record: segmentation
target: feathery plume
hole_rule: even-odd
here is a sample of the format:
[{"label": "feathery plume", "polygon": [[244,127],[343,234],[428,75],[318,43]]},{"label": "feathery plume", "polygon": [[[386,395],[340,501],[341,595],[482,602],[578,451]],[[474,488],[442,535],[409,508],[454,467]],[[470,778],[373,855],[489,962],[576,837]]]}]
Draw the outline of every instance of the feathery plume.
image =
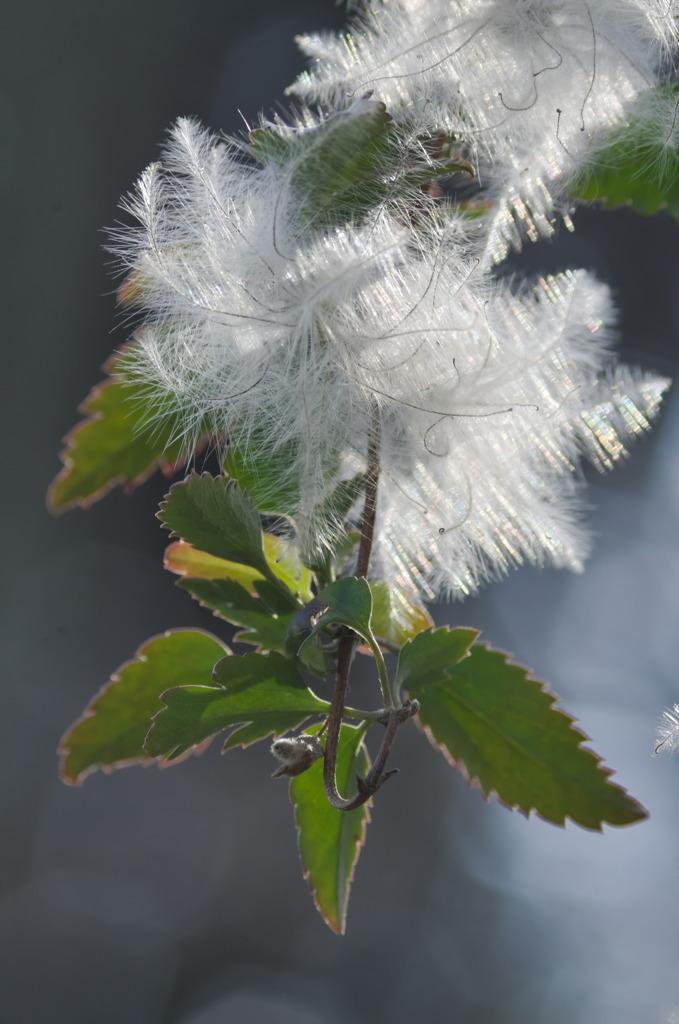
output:
[{"label": "feathery plume", "polygon": [[647,428],[668,382],[612,367],[608,350],[613,314],[607,290],[583,272],[543,280],[533,288],[495,281],[483,267],[463,217],[416,231],[405,225],[400,207],[380,203],[360,220],[316,228],[294,187],[290,160],[254,166],[237,143],[217,141],[191,121],[175,127],[163,162],[146,170],[129,205],[142,228],[117,234],[117,251],[136,276],[147,316],[128,364],[129,373],[182,414],[188,443],[201,422],[225,445],[236,441],[246,456],[267,453],[276,487],[292,484],[299,498],[289,512],[306,553],[327,543],[317,511],[338,481],[364,469],[370,420],[377,408],[382,424],[381,476],[374,566],[376,575],[415,599],[441,592],[463,595],[524,560],[579,569],[589,544],[578,513],[577,465],[582,455],[607,469],[625,454],[625,439]]},{"label": "feathery plume", "polygon": [[672,754],[679,749],[679,704],[674,704],[672,708],[664,710],[658,724],[656,732],[657,743],[654,752],[656,754],[663,752]]},{"label": "feathery plume", "polygon": [[[583,456],[604,471],[626,456],[627,439],[648,429],[669,381],[614,365],[608,349],[613,312],[608,291],[585,272],[568,273],[513,292],[508,285],[464,275],[443,260],[433,287],[409,316],[411,354],[381,366],[378,396],[383,412],[383,448],[375,555],[377,572],[402,590],[430,597],[443,593],[462,597],[525,560],[579,571],[590,547],[581,514],[581,488],[577,467]],[[409,272],[421,274],[420,295],[428,269],[425,260]]]},{"label": "feathery plume", "polygon": [[487,249],[488,259],[497,263],[526,236],[531,240],[552,234],[554,208],[568,212],[561,200],[561,178],[574,172],[592,153],[603,132],[626,119],[629,105],[659,79],[668,66],[672,47],[677,44],[677,0],[492,0],[371,0],[347,33],[304,35],[298,41],[313,63],[289,90],[305,99],[335,105],[370,88],[386,102],[396,120],[412,118],[449,133],[466,147],[493,204]]}]

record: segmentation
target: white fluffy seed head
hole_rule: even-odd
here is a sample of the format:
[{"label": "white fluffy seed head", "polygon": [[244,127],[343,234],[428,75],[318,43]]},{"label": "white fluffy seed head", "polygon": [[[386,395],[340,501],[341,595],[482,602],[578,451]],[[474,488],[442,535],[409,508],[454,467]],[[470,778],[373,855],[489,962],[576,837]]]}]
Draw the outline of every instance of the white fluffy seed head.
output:
[{"label": "white fluffy seed head", "polygon": [[313,63],[290,90],[309,99],[335,103],[367,89],[375,90],[397,120],[418,117],[433,129],[444,129],[465,142],[495,205],[487,248],[488,259],[497,262],[524,239],[551,234],[554,209],[560,205],[560,180],[588,159],[603,133],[626,118],[630,104],[658,80],[677,41],[677,2],[670,0],[495,0],[373,0],[345,35],[304,35],[298,41]]},{"label": "white fluffy seed head", "polygon": [[366,429],[368,396],[355,382],[360,371],[354,352],[362,330],[361,307],[375,307],[371,297],[387,265],[394,271],[405,232],[394,220],[385,218],[371,226],[302,233],[291,212],[296,197],[289,195],[286,173],[245,164],[237,146],[219,143],[192,122],[182,121],[174,129],[162,165],[153,165],[143,175],[128,205],[142,229],[117,235],[116,251],[141,283],[146,316],[127,366],[156,400],[170,399],[189,444],[202,428],[225,443],[236,434],[241,447],[255,454],[262,444],[272,453],[293,449],[295,457],[281,461],[282,471],[296,478],[304,501],[296,513],[303,525],[324,496],[329,466],[346,443],[348,431]]},{"label": "white fluffy seed head", "polygon": [[609,351],[613,314],[608,291],[585,273],[565,274],[514,294],[508,285],[462,277],[443,261],[432,292],[444,295],[446,301],[424,298],[408,320],[413,329],[410,354],[391,367],[384,365],[379,397],[383,409],[384,441],[375,555],[382,575],[414,593],[465,595],[525,560],[579,570],[590,546],[580,515],[580,486],[575,472],[583,454],[601,468],[609,468],[626,455],[626,439],[647,429],[669,382],[612,366]]},{"label": "white fluffy seed head", "polygon": [[612,367],[609,352],[613,314],[607,290],[586,273],[564,274],[531,288],[493,280],[481,255],[486,238],[474,242],[465,217],[451,212],[445,223],[412,232],[398,209],[381,204],[364,220],[318,231],[299,223],[299,202],[286,169],[247,163],[238,144],[218,141],[192,122],[177,124],[162,163],[146,170],[129,205],[142,227],[117,236],[117,249],[127,268],[136,274],[146,313],[129,366],[153,399],[169,402],[187,444],[204,427],[225,446],[236,441],[246,458],[267,455],[275,487],[291,485],[299,496],[290,513],[299,545],[308,553],[329,542],[328,521],[318,511],[338,481],[365,470],[369,423],[376,408],[383,426],[374,574],[414,601],[443,592],[461,596],[525,560],[579,570],[589,547],[579,510],[578,462],[583,455],[607,469],[625,454],[627,438],[648,428],[668,382]]}]

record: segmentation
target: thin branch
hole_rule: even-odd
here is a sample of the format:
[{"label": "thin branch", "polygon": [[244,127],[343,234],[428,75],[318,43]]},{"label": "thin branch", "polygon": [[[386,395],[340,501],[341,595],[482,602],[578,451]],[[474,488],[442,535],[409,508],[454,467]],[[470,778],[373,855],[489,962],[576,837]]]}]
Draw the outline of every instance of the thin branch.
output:
[{"label": "thin branch", "polygon": [[339,645],[336,677],[331,706],[327,721],[327,735],[324,760],[324,786],[327,798],[332,805],[341,810],[350,810],[365,802],[368,798],[358,800],[342,798],[337,788],[336,773],[337,750],[344,709],[345,698],[348,686],[349,672],[354,652],[356,637],[352,631],[344,627]]},{"label": "thin branch", "polygon": [[[328,736],[324,761],[324,785],[327,798],[333,807],[343,811],[352,810],[366,803],[389,778],[398,773],[398,770],[384,771],[385,766],[398,728],[407,720],[419,711],[419,702],[407,700],[401,707],[388,712],[381,721],[386,722],[386,730],[376,759],[371,769],[364,778],[357,776],[357,794],[351,798],[343,798],[338,791],[336,781],[336,768],[337,740],[331,744],[331,730],[334,724],[331,711],[328,721]],[[338,726],[336,736],[340,737]],[[341,713],[338,724],[341,725]]]},{"label": "thin branch", "polygon": [[[324,787],[327,798],[333,807],[343,811],[352,810],[367,802],[386,780],[397,772],[384,770],[393,741],[400,725],[418,711],[417,701],[407,701],[399,708],[394,707],[389,693],[389,704],[381,720],[386,729],[375,763],[364,779],[357,777],[357,794],[350,798],[343,798],[337,789],[336,770],[338,742],[344,713],[350,670],[358,638],[352,630],[343,627],[339,645],[336,677],[331,706],[327,722],[327,736],[324,763]],[[355,575],[359,578],[367,578],[374,535],[380,462],[381,432],[380,412],[377,402],[373,402],[368,445],[364,508],[361,526],[361,538]]]},{"label": "thin branch", "polygon": [[365,489],[365,500],[361,526],[361,536],[355,576],[359,578],[367,578],[373,542],[377,503],[377,497],[380,466],[381,428],[380,412],[377,402],[373,400],[371,421],[368,441],[367,462]]}]

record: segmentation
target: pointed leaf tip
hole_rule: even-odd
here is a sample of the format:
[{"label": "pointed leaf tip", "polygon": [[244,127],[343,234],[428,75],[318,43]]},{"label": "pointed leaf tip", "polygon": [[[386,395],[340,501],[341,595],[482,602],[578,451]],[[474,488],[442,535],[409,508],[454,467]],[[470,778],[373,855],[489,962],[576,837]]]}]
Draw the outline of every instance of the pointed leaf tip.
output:
[{"label": "pointed leaf tip", "polygon": [[63,780],[76,785],[97,768],[107,770],[137,763],[150,763],[152,757],[144,750],[144,742],[154,715],[162,707],[160,696],[168,687],[211,680],[213,667],[229,650],[223,643],[202,630],[172,630],[150,639],[137,651],[134,659],[122,665],[90,703],[82,715],[64,735],[59,748],[62,759],[61,772]]},{"label": "pointed leaf tip", "polygon": [[244,631],[237,633],[233,638],[234,642],[250,643],[262,650],[285,652],[287,624],[290,616],[280,616],[272,614],[257,597],[252,595],[241,584],[229,579],[213,579],[187,578],[178,581],[178,586],[187,592],[202,605],[221,618],[237,626],[244,627]]},{"label": "pointed leaf tip", "polygon": [[[290,797],[294,808],[299,851],[305,877],[309,884],[314,902],[320,914],[331,929],[340,935],[345,933],[348,901],[357,861],[365,839],[367,826],[370,820],[369,802],[349,812],[340,811],[332,807],[326,798],[323,784],[323,760],[321,759],[302,775],[291,780]],[[337,778],[340,791],[347,792],[354,786],[357,776],[364,777],[370,769],[370,761],[363,742],[365,726],[354,726],[344,723],[341,728],[337,761]],[[314,727],[307,732],[316,733],[319,727]]]},{"label": "pointed leaf tip", "polygon": [[418,719],[433,745],[452,763],[464,768],[470,780],[477,782],[486,797],[493,794],[507,806],[528,815],[532,811],[553,824],[564,825],[567,818],[586,829],[600,831],[604,823],[620,827],[645,818],[648,813],[619,786],[610,781],[611,770],[603,767],[597,755],[581,745],[588,738],[574,726],[573,721],[566,713],[553,707],[556,698],[523,667],[510,662],[507,655],[475,642],[460,658],[460,631],[443,629],[420,634],[402,649],[397,677],[411,697],[420,700]]},{"label": "pointed leaf tip", "polygon": [[151,400],[139,384],[127,380],[121,369],[125,357],[124,353],[111,359],[104,368],[111,376],[93,389],[78,409],[86,416],[65,437],[65,446],[60,456],[64,466],[48,489],[47,502],[51,512],[62,512],[77,506],[86,508],[101,498],[117,484],[131,490],[140,485],[158,468],[169,474],[180,468],[185,461],[186,451],[177,423],[167,402]]}]

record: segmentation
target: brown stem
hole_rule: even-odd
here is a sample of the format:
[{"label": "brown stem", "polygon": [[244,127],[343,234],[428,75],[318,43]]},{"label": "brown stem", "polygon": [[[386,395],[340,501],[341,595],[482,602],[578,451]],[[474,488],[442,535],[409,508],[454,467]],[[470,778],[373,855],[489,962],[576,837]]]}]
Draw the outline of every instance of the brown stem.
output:
[{"label": "brown stem", "polygon": [[[357,794],[350,798],[343,798],[337,788],[336,773],[337,751],[350,671],[357,640],[356,634],[348,628],[343,628],[338,651],[337,671],[330,712],[327,721],[327,736],[324,763],[324,787],[327,798],[333,807],[345,811],[351,810],[367,802],[382,784],[396,772],[383,772],[398,727],[418,710],[417,702],[407,702],[400,708],[390,708],[385,715],[386,731],[373,767],[364,779],[357,777]],[[374,401],[368,443],[364,509],[361,526],[361,537],[355,574],[358,579],[367,577],[374,535],[380,462],[381,430],[379,407]]]},{"label": "brown stem", "polygon": [[365,500],[361,526],[361,535],[355,575],[358,578],[367,578],[373,542],[377,503],[377,495],[380,466],[381,424],[379,408],[377,404],[373,399],[371,420],[368,443],[365,491]]},{"label": "brown stem", "polygon": [[330,711],[327,720],[327,735],[324,760],[324,786],[327,798],[334,807],[341,810],[350,810],[366,800],[355,803],[353,799],[343,799],[337,788],[336,773],[337,750],[351,663],[353,659],[356,637],[351,630],[343,627],[338,653],[337,670]]},{"label": "brown stem", "polygon": [[[398,728],[408,719],[416,714],[420,704],[416,701],[407,701],[400,707],[387,712],[385,716],[386,730],[376,759],[371,769],[364,778],[357,776],[357,794],[350,798],[343,798],[337,789],[336,778],[336,766],[337,744],[342,718],[341,711],[336,724],[333,716],[334,700],[328,721],[328,735],[324,763],[324,785],[327,798],[333,807],[343,811],[349,811],[366,803],[388,779],[397,774],[397,770],[385,772],[384,769]],[[330,733],[334,726],[337,733]],[[333,735],[335,742],[330,742]]]}]

